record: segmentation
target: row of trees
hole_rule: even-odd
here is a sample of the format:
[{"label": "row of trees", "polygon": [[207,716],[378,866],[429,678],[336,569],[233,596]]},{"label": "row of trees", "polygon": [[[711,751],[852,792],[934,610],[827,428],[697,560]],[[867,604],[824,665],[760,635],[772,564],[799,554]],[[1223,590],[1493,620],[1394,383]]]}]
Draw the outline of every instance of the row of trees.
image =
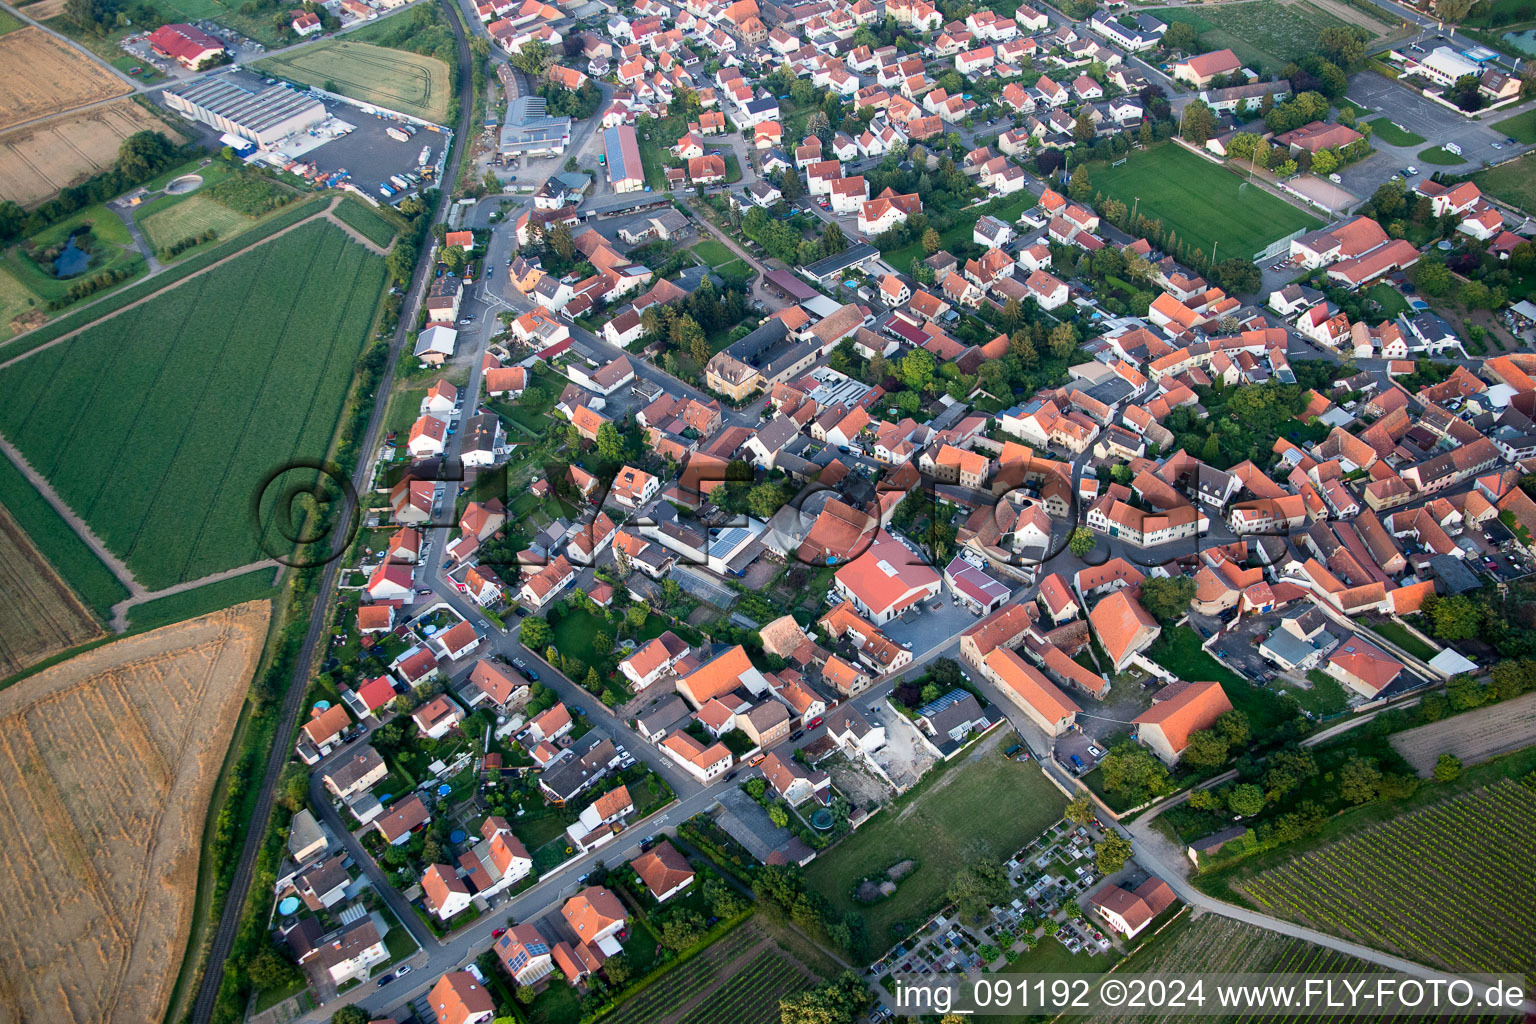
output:
[{"label": "row of trees", "polygon": [[103,202],[147,181],[189,156],[194,150],[175,146],[163,133],[156,131],[141,131],[127,137],[120,143],[117,160],[112,168],[78,185],[65,188],[54,198],[43,203],[29,214],[13,200],[0,200],[0,243],[32,235],[84,208]]}]

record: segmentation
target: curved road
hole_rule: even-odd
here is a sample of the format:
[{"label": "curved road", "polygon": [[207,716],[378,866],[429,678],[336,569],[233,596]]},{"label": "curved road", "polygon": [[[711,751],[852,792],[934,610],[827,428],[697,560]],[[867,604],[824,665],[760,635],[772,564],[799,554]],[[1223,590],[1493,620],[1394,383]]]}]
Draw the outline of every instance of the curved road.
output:
[{"label": "curved road", "polygon": [[[247,830],[240,858],[208,954],[190,1017],[192,1024],[208,1024],[221,986],[225,960],[231,951],[273,805],[276,784],[289,755],[288,742],[297,724],[309,679],[309,670],[319,646],[340,563],[337,559],[326,564],[315,598],[310,625],[300,650],[283,704],[275,741],[268,758],[257,803]],[[460,19],[453,14],[452,0],[440,0],[458,43],[460,70],[460,118],[453,141],[453,151],[442,180],[448,183],[457,182],[457,170],[467,151],[474,105],[470,50]],[[423,248],[397,328],[375,396],[387,396],[399,355],[405,344],[431,272],[431,246]],[[358,446],[358,460],[351,477],[359,492],[367,487],[366,475],[384,423],[385,402],[376,400],[365,435]],[[451,204],[451,186],[440,193],[433,222],[443,221]],[[354,514],[350,501],[342,509],[343,517]]]}]

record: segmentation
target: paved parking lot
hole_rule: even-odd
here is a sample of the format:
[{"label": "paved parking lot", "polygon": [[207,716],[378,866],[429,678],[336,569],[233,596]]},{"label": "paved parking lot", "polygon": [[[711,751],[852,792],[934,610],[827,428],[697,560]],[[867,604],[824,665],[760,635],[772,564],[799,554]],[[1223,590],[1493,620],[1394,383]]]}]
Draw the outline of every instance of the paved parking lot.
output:
[{"label": "paved parking lot", "polygon": [[[1475,169],[1485,161],[1494,162],[1505,159],[1530,147],[1505,143],[1503,135],[1487,124],[1467,118],[1373,72],[1362,72],[1351,78],[1347,97],[1356,107],[1362,121],[1386,116],[1409,131],[1424,138],[1426,143],[1404,148],[1389,145],[1378,136],[1371,140],[1376,153],[1340,172],[1344,187],[1355,194],[1367,197],[1394,172],[1411,164],[1417,166],[1420,173],[1413,181],[1427,177],[1437,170],[1468,171]],[[1427,147],[1453,142],[1461,146],[1466,163],[1450,168],[1430,166],[1418,161],[1418,153]],[[1506,111],[1490,116],[1494,121],[1510,116]]]}]

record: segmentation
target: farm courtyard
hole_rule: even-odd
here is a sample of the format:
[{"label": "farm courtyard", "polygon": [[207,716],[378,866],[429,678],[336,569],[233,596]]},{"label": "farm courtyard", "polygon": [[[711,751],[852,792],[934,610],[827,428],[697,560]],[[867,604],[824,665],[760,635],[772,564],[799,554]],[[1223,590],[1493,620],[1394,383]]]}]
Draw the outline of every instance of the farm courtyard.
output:
[{"label": "farm courtyard", "polygon": [[[1241,176],[1198,156],[1171,142],[1148,150],[1132,152],[1121,166],[1093,165],[1088,172],[1093,189],[1163,223],[1180,239],[1219,259],[1229,256],[1248,259],[1276,240],[1299,230],[1321,227],[1321,221],[1254,185],[1247,185]],[[1212,211],[1220,209],[1223,216],[1213,218]]]},{"label": "farm courtyard", "polygon": [[[806,870],[808,886],[824,894],[839,911],[858,911],[864,918],[872,948],[883,949],[895,939],[891,927],[899,922],[915,927],[939,909],[955,868],[982,859],[1005,860],[1061,817],[1067,801],[1034,763],[1003,758],[1000,733],[979,741],[975,749],[934,770],[922,783],[901,797],[831,851],[817,858]],[[853,894],[860,880],[910,858],[918,866],[901,881],[895,894],[871,905],[859,902]]]}]

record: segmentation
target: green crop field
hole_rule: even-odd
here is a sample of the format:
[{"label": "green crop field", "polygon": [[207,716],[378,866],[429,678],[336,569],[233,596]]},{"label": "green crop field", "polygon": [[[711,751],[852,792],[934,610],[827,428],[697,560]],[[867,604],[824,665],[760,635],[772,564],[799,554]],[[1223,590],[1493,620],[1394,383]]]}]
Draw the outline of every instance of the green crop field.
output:
[{"label": "green crop field", "polygon": [[365,206],[361,201],[348,197],[333,211],[337,218],[379,246],[386,247],[390,245],[396,233],[394,226],[384,219],[380,214]]},{"label": "green crop field", "polygon": [[331,224],[319,220],[244,253],[230,262],[91,327],[65,343],[38,351],[0,373],[0,388],[24,398],[0,406],[0,429],[146,586],[153,590],[268,557],[250,525],[253,494],[268,474],[298,459],[324,458],[384,283],[384,263]]},{"label": "green crop field", "polygon": [[329,82],[335,92],[439,123],[446,118],[450,95],[449,68],[434,58],[359,42],[332,40],[307,46],[297,51],[260,62],[253,67],[302,83],[327,88]]},{"label": "green crop field", "polygon": [[[938,910],[955,869],[982,858],[1005,860],[1061,817],[1066,801],[1034,763],[1004,759],[995,737],[982,742],[990,748],[977,759],[965,755],[934,770],[918,785],[829,852],[818,857],[806,870],[806,881],[841,911],[856,910],[863,915],[872,947],[883,948],[894,938],[889,927],[901,920],[914,927]],[[916,859],[918,868],[901,880],[895,895],[870,905],[853,898],[857,881],[906,859]],[[996,812],[1005,805],[1007,814]]]},{"label": "green crop field", "polygon": [[1322,29],[1346,24],[1340,19],[1308,3],[1282,3],[1277,0],[1255,0],[1251,2],[1202,6],[1198,11],[1186,8],[1161,10],[1158,15],[1168,21],[1189,23],[1200,35],[1201,48],[1206,51],[1230,48],[1245,65],[1261,74],[1279,73],[1287,63],[1315,51],[1317,35]]},{"label": "green crop field", "polygon": [[1160,221],[1180,238],[1218,259],[1229,257],[1250,258],[1272,242],[1297,230],[1321,227],[1321,221],[1253,185],[1243,188],[1244,178],[1171,143],[1153,149],[1131,153],[1125,163],[1117,167],[1095,165],[1088,174],[1094,189]]},{"label": "green crop field", "polygon": [[112,605],[129,597],[129,591],[22,474],[6,458],[0,457],[0,493],[5,507],[53,568],[103,621],[109,620]]},{"label": "green crop field", "polygon": [[807,980],[795,962],[775,948],[770,947],[763,950],[747,965],[735,971],[727,978],[715,979],[717,987],[710,997],[681,1020],[680,1024],[776,1024],[780,1019],[779,998],[807,987]]},{"label": "green crop field", "polygon": [[1528,153],[1518,159],[1473,175],[1473,180],[1482,191],[1528,211],[1536,210],[1536,153]]},{"label": "green crop field", "polygon": [[1523,974],[1529,983],[1536,978],[1536,875],[1529,866],[1536,862],[1536,790],[1506,779],[1383,823],[1321,847],[1236,884],[1265,911],[1420,962],[1456,971]]}]

